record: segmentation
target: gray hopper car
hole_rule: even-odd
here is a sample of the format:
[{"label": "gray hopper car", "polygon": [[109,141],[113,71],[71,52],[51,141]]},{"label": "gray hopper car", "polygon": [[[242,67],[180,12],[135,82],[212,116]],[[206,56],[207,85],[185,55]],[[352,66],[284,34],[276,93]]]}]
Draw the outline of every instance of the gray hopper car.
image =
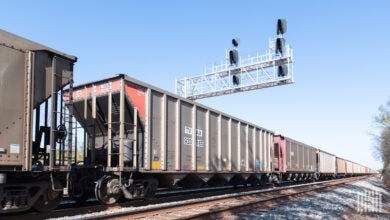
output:
[{"label": "gray hopper car", "polygon": [[[273,152],[273,132],[263,128],[167,92],[124,75],[118,75],[110,78],[78,86],[73,89],[72,101],[74,114],[87,136],[87,152],[85,165],[96,166],[103,166],[105,172],[119,172],[126,171],[138,176],[142,184],[156,188],[155,179],[159,186],[173,186],[177,184],[185,186],[208,184],[215,182],[228,182],[234,185],[249,181],[268,181],[273,170],[272,164]],[[110,181],[112,177],[102,177],[103,185]],[[133,177],[121,176],[122,181]]]}]

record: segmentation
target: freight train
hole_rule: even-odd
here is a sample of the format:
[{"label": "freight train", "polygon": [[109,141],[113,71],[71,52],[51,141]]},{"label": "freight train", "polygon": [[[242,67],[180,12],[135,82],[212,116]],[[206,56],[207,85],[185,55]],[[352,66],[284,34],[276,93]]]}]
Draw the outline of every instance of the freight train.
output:
[{"label": "freight train", "polygon": [[20,212],[33,208],[39,211],[48,211],[56,208],[65,196],[81,202],[93,196],[103,204],[113,204],[122,199],[152,198],[158,188],[191,187],[233,185],[249,185],[256,186],[270,183],[308,181],[371,174],[376,172],[368,168],[284,136],[267,129],[165,91],[122,74],[77,86],[73,86],[73,66],[77,58],[4,31],[0,31],[0,213]]}]

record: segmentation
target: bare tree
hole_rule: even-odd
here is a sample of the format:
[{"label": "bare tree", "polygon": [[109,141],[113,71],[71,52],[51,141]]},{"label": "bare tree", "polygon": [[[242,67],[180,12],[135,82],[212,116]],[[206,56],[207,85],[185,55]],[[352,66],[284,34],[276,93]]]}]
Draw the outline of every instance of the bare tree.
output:
[{"label": "bare tree", "polygon": [[379,109],[379,113],[375,118],[375,123],[378,128],[379,128],[380,132],[375,138],[376,138],[377,143],[375,147],[375,151],[374,153],[378,158],[382,160],[383,164],[383,169],[382,171],[383,179],[386,185],[390,187],[390,102],[389,100],[385,106],[380,106]]}]

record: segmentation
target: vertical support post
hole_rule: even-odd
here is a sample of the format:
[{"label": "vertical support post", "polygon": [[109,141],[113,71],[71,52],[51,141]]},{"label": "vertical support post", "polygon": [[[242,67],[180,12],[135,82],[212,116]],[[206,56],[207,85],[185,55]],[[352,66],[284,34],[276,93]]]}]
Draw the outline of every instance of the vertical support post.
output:
[{"label": "vertical support post", "polygon": [[51,91],[51,114],[50,141],[50,153],[49,170],[53,170],[54,168],[56,157],[56,142],[55,138],[56,134],[56,123],[57,119],[56,115],[57,103],[56,82],[56,56],[54,56],[52,60],[52,70]]},{"label": "vertical support post", "polygon": [[[60,116],[59,123],[60,125],[64,124],[65,119],[64,114],[65,114],[64,109],[65,111],[65,106],[63,100],[63,90],[61,87],[60,98]],[[59,164],[61,165],[65,165],[65,144],[62,140],[59,144],[59,160],[60,160]],[[62,81],[62,79],[59,80]]]},{"label": "vertical support post", "polygon": [[133,141],[133,168],[137,169],[138,167],[138,163],[137,165],[138,159],[138,143],[137,139],[138,135],[138,111],[136,107],[134,107],[134,113],[133,118],[134,124]]},{"label": "vertical support post", "polygon": [[120,90],[120,116],[119,141],[119,171],[123,171],[124,163],[124,138],[125,119],[124,115],[125,111],[125,105],[124,86],[124,80],[122,77],[121,81]]},{"label": "vertical support post", "polygon": [[[271,136],[269,132],[267,130],[267,147],[268,149],[267,154],[268,152],[267,157],[269,158],[268,165],[269,169],[272,173],[273,170],[272,169],[272,162],[271,151],[273,148],[271,145]],[[272,155],[273,157],[273,154]]]},{"label": "vertical support post", "polygon": [[[86,135],[86,131],[87,130],[83,129],[83,163],[85,164],[89,164],[89,161],[87,159],[88,152],[87,151],[87,145],[86,141],[87,141]],[[85,95],[84,96],[83,111],[83,115],[84,119],[87,119],[88,116],[87,113],[88,108],[87,107],[88,102],[87,101],[88,94],[87,91],[87,87],[84,87],[84,91]],[[87,125],[88,127],[88,124]]]},{"label": "vertical support post", "polygon": [[151,168],[151,155],[150,157],[151,151],[151,142],[150,138],[151,134],[151,123],[152,119],[151,112],[151,89],[147,88],[145,96],[145,114],[144,127],[145,131],[144,136],[144,150],[143,152],[144,156],[144,160],[143,167],[148,170],[152,169]]},{"label": "vertical support post", "polygon": [[245,140],[245,150],[246,148],[245,153],[246,151],[245,160],[245,171],[249,171],[249,125],[247,124],[245,129],[246,131],[245,137],[246,135]]},{"label": "vertical support post", "polygon": [[95,152],[96,134],[96,119],[95,121],[96,117],[96,85],[93,85],[92,98],[92,119],[94,120],[93,127],[93,133],[91,142],[90,147],[90,157],[91,165],[94,166],[95,164]]},{"label": "vertical support post", "polygon": [[93,86],[92,99],[92,118],[95,119],[96,119],[96,85]]},{"label": "vertical support post", "polygon": [[167,119],[166,121],[167,115],[167,98],[166,94],[163,94],[161,106],[161,124],[162,128],[161,131],[161,140],[160,145],[161,143],[160,156],[160,160],[161,164],[160,165],[160,169],[165,170],[166,170],[167,164],[167,136],[166,138],[167,133],[166,128],[167,130]]},{"label": "vertical support post", "polygon": [[252,138],[252,144],[253,142],[252,146],[253,160],[253,170],[256,171],[257,171],[256,164],[256,151],[257,153],[256,148],[257,145],[256,140],[256,127],[253,127]]},{"label": "vertical support post", "polygon": [[218,146],[217,155],[218,162],[217,160],[218,171],[222,171],[222,159],[221,161],[222,153],[222,116],[220,113],[218,116]]},{"label": "vertical support post", "polygon": [[237,171],[242,171],[241,168],[241,146],[242,148],[241,143],[241,123],[239,120],[237,130],[237,149],[238,147],[237,154],[238,160],[237,160],[238,162],[237,167]]},{"label": "vertical support post", "polygon": [[[47,136],[51,136],[45,132],[44,147],[44,165],[48,165],[49,163],[49,157],[48,159],[49,153],[47,151],[47,147],[48,147],[50,143],[50,139],[47,138]],[[48,100],[45,101],[44,119],[44,125],[46,129],[48,126]]]},{"label": "vertical support post", "polygon": [[232,171],[232,118],[229,117],[228,126],[228,167],[229,171]]},{"label": "vertical support post", "polygon": [[263,150],[264,146],[263,137],[263,130],[261,130],[263,129],[259,130],[259,151],[260,165],[260,169],[261,171],[265,171],[264,164],[263,166],[264,160],[264,155]]},{"label": "vertical support post", "polygon": [[[39,137],[40,129],[40,105],[38,105],[35,109],[35,141],[39,143],[40,143],[41,140],[37,140],[38,135]],[[39,150],[40,146],[36,145],[34,146],[33,144],[33,154],[34,160],[37,160],[39,155]]]},{"label": "vertical support post", "polygon": [[210,137],[209,139],[210,133],[210,110],[208,110],[207,109],[205,118],[206,116],[205,133],[204,131],[205,137],[205,159],[206,157],[205,164],[206,171],[210,171]]},{"label": "vertical support post", "polygon": [[[25,149],[24,156],[25,161],[24,168],[26,170],[31,170],[31,155],[32,137],[33,110],[33,106],[34,89],[31,87],[34,85],[33,68],[32,70],[33,53],[29,50],[26,65],[27,72],[25,72],[25,82],[26,94],[25,105],[25,109],[24,113],[25,113],[24,142],[23,144]],[[37,123],[39,124],[39,120]]]},{"label": "vertical support post", "polygon": [[108,97],[108,117],[107,121],[108,129],[108,138],[107,155],[107,168],[111,168],[112,149],[112,93],[111,82],[110,85]]},{"label": "vertical support post", "polygon": [[197,153],[196,132],[196,121],[197,123],[196,114],[196,105],[193,105],[192,110],[191,122],[192,124],[192,147],[191,145],[192,154],[191,152],[192,158],[191,156],[192,164],[192,170],[197,170]]},{"label": "vertical support post", "polygon": [[[67,161],[69,170],[70,170],[72,162],[72,151],[73,143],[72,145],[73,131],[73,74],[70,75],[71,78],[69,86],[69,98],[68,109],[69,113],[68,118],[68,128],[69,132],[68,137],[68,148],[67,157],[68,155]],[[76,141],[76,145],[77,147],[77,143]],[[65,108],[64,111],[65,113]]]},{"label": "vertical support post", "polygon": [[88,95],[87,90],[88,92],[87,87],[84,88],[85,93],[84,100],[84,107],[83,105],[84,109],[84,119],[87,119],[88,116],[87,112],[88,110],[87,103],[88,105],[87,101]]},{"label": "vertical support post", "polygon": [[181,156],[180,147],[180,139],[181,141],[180,132],[180,122],[181,116],[180,107],[181,103],[180,99],[177,99],[176,105],[176,109],[175,132],[175,137],[176,135],[175,142],[175,168],[178,172],[180,169],[180,160]]}]

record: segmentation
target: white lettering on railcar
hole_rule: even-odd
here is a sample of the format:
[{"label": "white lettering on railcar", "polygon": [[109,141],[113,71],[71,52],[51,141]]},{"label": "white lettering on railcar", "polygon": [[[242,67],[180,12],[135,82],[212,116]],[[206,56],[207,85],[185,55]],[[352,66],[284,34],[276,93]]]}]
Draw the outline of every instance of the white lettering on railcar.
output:
[{"label": "white lettering on railcar", "polygon": [[186,137],[184,137],[184,145],[190,145],[191,147],[192,143],[192,138]]},{"label": "white lettering on railcar", "polygon": [[193,131],[192,132],[192,127],[185,126],[184,131],[185,135],[186,134],[192,135]]},{"label": "white lettering on railcar", "polygon": [[203,130],[201,129],[196,129],[196,133],[198,137],[202,137],[203,135]]},{"label": "white lettering on railcar", "polygon": [[[193,133],[193,131],[192,127],[188,126],[184,126],[184,133],[190,135],[194,134]],[[203,136],[203,130],[201,129],[196,129],[196,136],[201,137]]]}]

